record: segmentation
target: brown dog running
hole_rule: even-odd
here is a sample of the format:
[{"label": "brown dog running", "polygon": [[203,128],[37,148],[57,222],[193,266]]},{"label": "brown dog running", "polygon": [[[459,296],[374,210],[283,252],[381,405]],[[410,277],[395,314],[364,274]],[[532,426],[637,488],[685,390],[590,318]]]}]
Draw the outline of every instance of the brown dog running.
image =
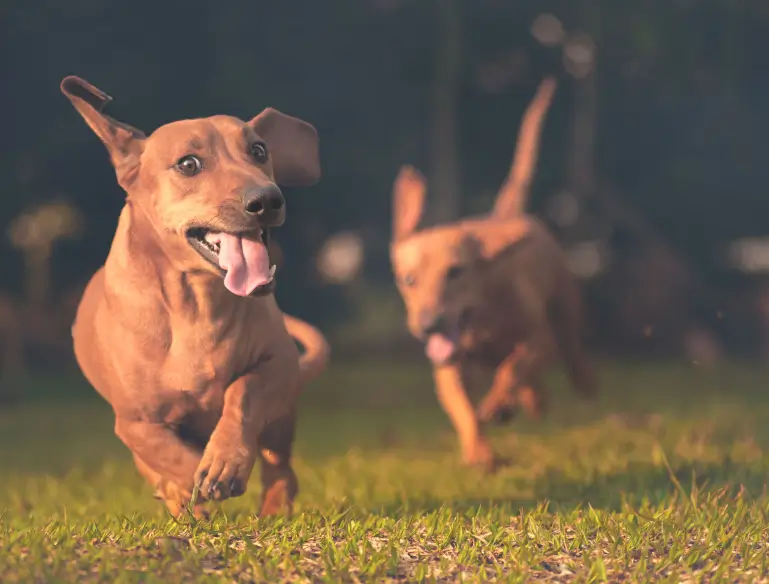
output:
[{"label": "brown dog running", "polygon": [[[73,330],[75,356],[85,376],[114,409],[116,434],[132,452],[136,465],[174,516],[183,511],[197,482],[202,497],[194,512],[204,516],[203,502],[243,495],[257,457],[261,460],[262,516],[290,510],[298,485],[290,460],[300,383],[321,372],[329,351],[323,335],[309,324],[282,314],[273,296],[275,270],[268,253],[270,229],[285,222],[285,200],[277,184],[301,186],[315,184],[320,178],[318,139],[314,126],[268,107],[249,122],[226,116],[178,121],[160,127],[149,136],[102,113],[111,98],[82,79],[67,76],[60,87],[107,149],[127,198],[106,263],[90,280],[79,306]],[[306,347],[301,361],[291,334]]]},{"label": "brown dog running", "polygon": [[[391,247],[391,260],[398,288],[406,306],[410,333],[425,342],[425,351],[432,364],[438,398],[458,433],[464,463],[494,467],[495,457],[479,425],[502,415],[510,416],[519,404],[535,417],[541,414],[544,396],[540,377],[558,343],[575,387],[586,396],[594,393],[594,382],[581,342],[581,301],[578,283],[569,270],[563,251],[544,225],[523,213],[523,203],[536,161],[540,129],[555,89],[555,81],[548,77],[541,85],[522,122],[519,141],[510,174],[497,199],[493,212],[488,216],[416,231],[423,212],[427,181],[413,167],[403,166],[394,184],[393,233]],[[464,389],[465,373],[472,362],[496,368],[492,386],[475,413]]]}]

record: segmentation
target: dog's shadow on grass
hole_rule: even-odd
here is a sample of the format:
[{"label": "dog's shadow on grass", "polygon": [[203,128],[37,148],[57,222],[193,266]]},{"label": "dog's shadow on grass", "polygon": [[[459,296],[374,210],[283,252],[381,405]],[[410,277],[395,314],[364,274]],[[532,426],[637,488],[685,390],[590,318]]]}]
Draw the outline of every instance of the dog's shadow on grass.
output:
[{"label": "dog's shadow on grass", "polygon": [[675,497],[680,503],[683,499],[698,501],[720,490],[733,497],[740,492],[747,498],[765,495],[767,478],[759,465],[750,466],[728,460],[721,464],[686,463],[671,470],[666,465],[637,464],[620,473],[595,476],[592,480],[576,480],[558,471],[549,471],[536,481],[530,496],[450,499],[411,499],[373,509],[372,512],[387,515],[397,515],[407,508],[409,512],[424,514],[446,509],[463,514],[496,510],[517,514],[521,509],[528,511],[547,503],[550,511],[561,510],[566,512],[590,506],[595,509],[610,512],[620,511],[628,504],[635,508],[647,500],[652,506],[668,503]]}]

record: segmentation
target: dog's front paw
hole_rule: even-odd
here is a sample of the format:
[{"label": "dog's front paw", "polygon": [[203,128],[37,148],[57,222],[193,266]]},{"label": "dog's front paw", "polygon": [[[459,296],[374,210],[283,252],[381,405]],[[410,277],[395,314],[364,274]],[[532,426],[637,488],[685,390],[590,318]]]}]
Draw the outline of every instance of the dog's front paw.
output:
[{"label": "dog's front paw", "polygon": [[480,467],[486,472],[492,473],[498,466],[499,461],[492,449],[489,443],[485,440],[479,440],[472,448],[468,449],[463,453],[462,460],[463,464],[469,466]]},{"label": "dog's front paw", "polygon": [[236,449],[223,449],[214,444],[209,443],[205,450],[195,475],[195,480],[200,489],[200,493],[205,499],[219,501],[232,497],[240,496],[245,493],[247,485],[253,466],[253,462],[249,462],[249,457]]},{"label": "dog's front paw", "polygon": [[531,387],[523,387],[518,390],[518,401],[530,419],[537,421],[541,421],[547,410],[547,404],[541,391],[539,391]]},{"label": "dog's front paw", "polygon": [[501,396],[494,395],[483,400],[476,410],[476,416],[481,423],[492,423],[503,424],[511,422],[515,417],[519,410],[519,405],[513,396],[507,393]]}]

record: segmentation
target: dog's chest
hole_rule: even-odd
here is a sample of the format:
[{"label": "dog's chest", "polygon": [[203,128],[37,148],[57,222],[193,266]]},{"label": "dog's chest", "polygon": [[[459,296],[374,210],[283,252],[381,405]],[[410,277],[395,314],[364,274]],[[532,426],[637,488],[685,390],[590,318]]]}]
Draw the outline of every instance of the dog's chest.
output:
[{"label": "dog's chest", "polygon": [[252,360],[250,348],[246,343],[229,338],[212,340],[204,337],[185,336],[183,340],[172,344],[162,368],[160,383],[169,397],[193,403],[202,409],[220,409],[225,391],[239,373],[247,369]]},{"label": "dog's chest", "polygon": [[483,330],[486,334],[474,336],[463,344],[463,349],[465,354],[469,360],[488,367],[496,367],[511,352],[514,343],[503,342],[505,337],[497,337],[490,335],[488,330]]},{"label": "dog's chest", "polygon": [[526,318],[522,317],[519,307],[514,305],[508,312],[490,310],[485,314],[478,314],[460,341],[463,351],[471,360],[481,363],[485,366],[496,367],[507,357],[517,344],[530,336],[530,326]]}]

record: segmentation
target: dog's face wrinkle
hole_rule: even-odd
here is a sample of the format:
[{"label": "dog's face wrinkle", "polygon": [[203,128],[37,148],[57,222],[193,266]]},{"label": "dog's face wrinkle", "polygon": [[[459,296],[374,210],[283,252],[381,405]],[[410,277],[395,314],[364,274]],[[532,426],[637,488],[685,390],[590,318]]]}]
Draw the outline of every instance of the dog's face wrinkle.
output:
[{"label": "dog's face wrinkle", "polygon": [[197,136],[193,135],[189,140],[186,145],[185,149],[189,154],[193,154],[201,152],[204,148],[203,141]]},{"label": "dog's face wrinkle", "polygon": [[215,116],[207,119],[196,119],[173,122],[159,128],[149,136],[145,150],[151,160],[157,160],[159,167],[171,168],[179,159],[187,155],[195,155],[205,159],[210,163],[220,158],[248,161],[248,142],[245,138],[243,130],[247,125],[243,121],[227,116]]},{"label": "dog's face wrinkle", "polygon": [[247,216],[244,211],[240,202],[228,201],[217,207],[216,212],[211,221],[205,226],[210,229],[235,233],[254,231],[259,229],[258,221]]}]

